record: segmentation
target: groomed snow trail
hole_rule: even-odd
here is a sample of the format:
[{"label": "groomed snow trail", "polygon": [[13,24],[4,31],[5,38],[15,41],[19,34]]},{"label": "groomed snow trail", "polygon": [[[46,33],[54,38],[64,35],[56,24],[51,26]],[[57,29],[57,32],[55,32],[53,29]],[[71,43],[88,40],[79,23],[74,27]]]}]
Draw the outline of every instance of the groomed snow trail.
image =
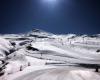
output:
[{"label": "groomed snow trail", "polygon": [[14,79],[15,80],[100,80],[100,75],[94,72],[86,70],[81,70],[77,69],[79,70],[73,70],[63,69],[57,68],[59,69],[48,69],[40,70],[33,72],[30,73],[22,76],[18,78]]}]

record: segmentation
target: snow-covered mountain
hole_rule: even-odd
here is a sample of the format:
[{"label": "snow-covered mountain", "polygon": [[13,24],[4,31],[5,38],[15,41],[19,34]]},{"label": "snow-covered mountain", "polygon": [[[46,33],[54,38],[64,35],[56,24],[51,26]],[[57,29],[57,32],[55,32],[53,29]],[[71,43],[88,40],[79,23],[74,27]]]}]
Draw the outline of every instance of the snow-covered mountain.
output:
[{"label": "snow-covered mountain", "polygon": [[[100,79],[100,75],[99,78],[93,79],[91,77],[87,79],[84,78],[84,73],[86,73],[82,71],[83,68],[92,69],[98,69],[100,66],[100,36],[99,34],[95,35],[87,36],[89,35],[82,35],[70,34],[66,34],[62,35],[54,34],[41,30],[37,29],[33,29],[33,30],[27,33],[19,34],[6,34],[0,35],[0,72],[1,78],[0,80],[2,80],[8,76],[10,77],[6,80],[29,80],[29,78],[27,79],[23,79],[21,78],[17,79],[18,75],[16,72],[23,71],[22,72],[23,75],[28,72],[29,72],[36,70],[43,69],[56,68],[58,69],[53,70],[52,73],[57,72],[57,71],[61,66],[62,68],[64,67],[65,69],[72,66],[77,71],[77,68],[81,69],[81,72],[79,69],[79,75],[81,75],[83,76],[81,77],[85,79],[78,79],[77,80],[99,80]],[[77,79],[73,79],[69,79],[72,74],[75,78],[78,72],[70,71],[69,72],[68,74],[71,75],[67,78],[68,77],[64,77],[64,79],[60,78],[59,80],[76,80]],[[39,80],[57,80],[59,79],[47,79],[42,77],[45,76],[49,74],[51,75],[51,72],[48,72],[48,74],[43,74],[45,75],[41,76]],[[87,71],[89,72],[85,71],[90,75],[94,75],[97,76],[99,75],[94,73],[96,72]],[[62,72],[65,71],[61,69],[60,71],[65,75],[66,72]],[[31,80],[38,80],[39,76],[38,78]],[[12,74],[16,74],[15,73],[17,74],[17,76]],[[28,67],[28,71],[26,70]],[[45,71],[41,71],[39,72],[43,72]],[[13,78],[10,76],[14,76]]]}]

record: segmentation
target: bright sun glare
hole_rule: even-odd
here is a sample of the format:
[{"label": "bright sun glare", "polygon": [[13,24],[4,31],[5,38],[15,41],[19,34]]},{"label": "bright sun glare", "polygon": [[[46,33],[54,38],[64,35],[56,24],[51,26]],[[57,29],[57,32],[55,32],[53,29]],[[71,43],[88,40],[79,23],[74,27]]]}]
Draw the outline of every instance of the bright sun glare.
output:
[{"label": "bright sun glare", "polygon": [[49,3],[56,3],[58,1],[56,0],[43,0],[44,2]]}]

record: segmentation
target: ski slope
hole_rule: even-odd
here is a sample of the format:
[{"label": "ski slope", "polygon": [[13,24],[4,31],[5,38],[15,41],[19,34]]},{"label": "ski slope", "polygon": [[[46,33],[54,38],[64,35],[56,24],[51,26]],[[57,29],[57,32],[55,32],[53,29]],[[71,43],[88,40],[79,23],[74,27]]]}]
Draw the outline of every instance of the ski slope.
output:
[{"label": "ski slope", "polygon": [[[76,35],[74,34],[58,35],[46,32],[41,30],[35,29],[33,29],[33,30],[27,33],[23,34],[10,34],[0,35],[0,54],[1,66],[3,65],[2,63],[2,59],[3,60],[8,63],[4,66],[7,68],[3,69],[4,71],[4,75],[0,77],[0,80],[100,80],[100,74],[93,71],[95,67],[100,67],[100,35],[93,37],[91,37],[87,35]],[[5,52],[9,53],[7,56],[5,53]]]},{"label": "ski slope", "polygon": [[[94,53],[80,52],[76,51],[66,46],[60,46],[55,44],[56,46],[53,45],[47,42],[35,42],[37,43],[33,43],[32,46],[41,50],[48,50],[48,54],[50,54],[49,51],[53,51],[52,52],[51,56],[53,54],[59,55],[58,58],[60,57],[60,61],[63,55],[66,56],[65,58],[63,57],[64,60],[62,61],[66,61],[72,63],[80,63],[95,64],[100,64],[99,60],[100,62],[100,54],[97,53],[93,54]],[[42,55],[42,56],[46,56],[44,55],[46,54]]]},{"label": "ski slope", "polygon": [[64,68],[55,68],[57,69],[52,68],[50,69],[43,69],[35,71],[32,72],[27,74],[13,80],[100,80],[100,75],[97,73],[87,70],[73,69],[74,70],[70,69],[71,70]]}]

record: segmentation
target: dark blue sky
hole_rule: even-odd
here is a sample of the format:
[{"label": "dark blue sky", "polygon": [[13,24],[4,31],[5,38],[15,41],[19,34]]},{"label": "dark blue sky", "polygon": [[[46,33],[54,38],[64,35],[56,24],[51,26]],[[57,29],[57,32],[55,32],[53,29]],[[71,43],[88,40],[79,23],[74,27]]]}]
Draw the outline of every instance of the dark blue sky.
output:
[{"label": "dark blue sky", "polygon": [[0,0],[0,33],[20,33],[27,32],[31,30],[33,29],[31,28],[36,28],[41,29],[54,33],[68,33],[85,34],[96,34],[100,33],[100,0],[56,0],[56,3],[52,2],[43,2],[46,0]]}]

